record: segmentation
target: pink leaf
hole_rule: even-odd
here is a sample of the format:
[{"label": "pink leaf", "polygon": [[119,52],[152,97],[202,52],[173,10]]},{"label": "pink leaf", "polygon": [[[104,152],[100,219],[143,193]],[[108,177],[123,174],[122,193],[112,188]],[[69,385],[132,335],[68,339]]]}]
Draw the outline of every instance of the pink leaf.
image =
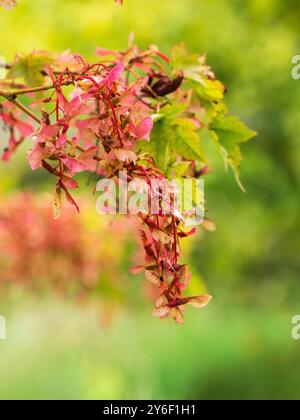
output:
[{"label": "pink leaf", "polygon": [[1,158],[3,162],[8,162],[13,154],[17,148],[19,144],[16,140],[13,134],[11,134],[9,141],[8,147],[5,149],[3,154]]},{"label": "pink leaf", "polygon": [[38,142],[32,151],[28,153],[28,159],[30,166],[32,170],[36,170],[42,166],[42,162],[44,149],[44,145],[43,144]]},{"label": "pink leaf", "polygon": [[97,148],[96,146],[92,146],[90,147],[79,155],[78,154],[77,159],[81,161],[82,162],[87,162],[94,158],[96,154],[97,150]]},{"label": "pink leaf", "polygon": [[77,181],[65,175],[63,175],[62,180],[64,185],[69,189],[76,189],[78,188],[78,184]]},{"label": "pink leaf", "polygon": [[58,135],[59,132],[61,128],[58,124],[53,124],[55,125],[44,125],[38,134],[37,137],[39,142],[44,142],[51,139],[57,135]]},{"label": "pink leaf", "polygon": [[71,112],[72,109],[70,104],[69,102],[64,95],[61,90],[57,90],[57,97],[59,104],[60,109],[67,115]]},{"label": "pink leaf", "polygon": [[120,97],[119,102],[121,105],[126,106],[132,106],[135,102],[137,98],[137,94],[142,91],[142,90],[147,84],[149,80],[149,77],[143,77],[136,82]]},{"label": "pink leaf", "polygon": [[114,67],[103,81],[103,84],[108,85],[110,85],[114,83],[121,75],[124,71],[124,67],[123,63],[119,63]]},{"label": "pink leaf", "polygon": [[79,207],[76,202],[68,191],[67,187],[61,182],[60,185],[61,187],[65,192],[66,197],[68,202],[77,209],[78,213],[80,213],[80,211]]},{"label": "pink leaf", "polygon": [[34,129],[32,125],[31,124],[18,120],[15,125],[18,130],[22,136],[22,137],[26,137],[32,134],[32,133]]},{"label": "pink leaf", "polygon": [[59,148],[61,148],[67,141],[67,137],[65,135],[61,135],[58,139],[56,143],[56,147]]},{"label": "pink leaf", "polygon": [[153,121],[151,117],[148,117],[139,123],[139,124],[135,129],[135,136],[136,136],[138,140],[144,139],[148,141],[150,141],[150,134],[153,128]]},{"label": "pink leaf", "polygon": [[86,164],[75,158],[69,157],[71,156],[67,156],[62,159],[61,159],[65,166],[73,173],[77,173],[85,171],[87,169]]}]

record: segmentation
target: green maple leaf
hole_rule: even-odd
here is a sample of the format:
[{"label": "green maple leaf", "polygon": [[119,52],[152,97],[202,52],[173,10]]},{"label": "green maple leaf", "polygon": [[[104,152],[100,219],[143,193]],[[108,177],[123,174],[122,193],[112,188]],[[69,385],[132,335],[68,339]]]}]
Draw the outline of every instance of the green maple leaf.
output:
[{"label": "green maple leaf", "polygon": [[200,137],[196,130],[195,126],[193,122],[187,118],[176,118],[171,121],[171,126],[173,130],[174,135],[170,147],[172,151],[182,156],[187,160],[194,160],[202,162],[205,162],[205,158],[203,149],[202,149]]},{"label": "green maple leaf", "polygon": [[221,101],[224,97],[225,87],[220,81],[216,80],[212,80],[202,77],[198,77],[200,78],[195,78],[191,79],[190,84],[196,94],[202,99],[209,102],[214,101]]},{"label": "green maple leaf", "polygon": [[169,138],[173,135],[169,128],[167,124],[165,124],[158,120],[155,124],[151,134],[151,139],[149,143],[144,142],[146,141],[141,142],[141,148],[143,152],[150,153],[154,160],[158,168],[165,172],[169,164],[169,158],[170,160],[169,151]]},{"label": "green maple leaf", "polygon": [[53,60],[49,55],[43,52],[34,52],[27,55],[19,55],[16,61],[13,65],[11,71],[10,69],[9,77],[14,79],[19,78],[23,79],[28,86],[34,87],[42,85],[44,81],[44,77],[42,73],[46,64],[50,64]]},{"label": "green maple leaf", "polygon": [[151,135],[151,139],[150,143],[142,143],[142,151],[150,153],[157,165],[162,171],[167,172],[168,168],[175,163],[178,157],[182,157],[186,161],[192,161],[194,160],[202,162],[206,161],[202,147],[200,137],[192,120],[180,116],[186,107],[181,105],[169,105],[164,108],[161,113],[155,116],[155,123]]},{"label": "green maple leaf", "polygon": [[171,64],[174,69],[183,70],[186,75],[190,75],[194,74],[195,75],[203,72],[204,67],[201,58],[200,54],[189,54],[189,53],[185,45],[182,43],[173,48],[171,54]]},{"label": "green maple leaf", "polygon": [[237,181],[241,189],[245,192],[245,190],[240,180],[240,164],[243,159],[240,144],[249,141],[258,134],[249,128],[236,117],[228,116],[222,114],[215,117],[210,125],[210,129],[224,159],[226,167],[230,166],[233,170]]},{"label": "green maple leaf", "polygon": [[180,178],[187,175],[188,172],[191,165],[191,162],[187,161],[178,161],[180,162],[176,162],[171,166],[168,169],[167,177],[170,179],[175,178]]},{"label": "green maple leaf", "polygon": [[219,101],[224,98],[225,88],[221,82],[215,79],[210,67],[205,64],[206,59],[205,55],[200,55],[196,54],[190,55],[184,44],[180,44],[172,50],[171,59],[171,64],[174,69],[182,71],[184,74],[185,79],[194,91],[202,100],[210,102],[215,101]]}]

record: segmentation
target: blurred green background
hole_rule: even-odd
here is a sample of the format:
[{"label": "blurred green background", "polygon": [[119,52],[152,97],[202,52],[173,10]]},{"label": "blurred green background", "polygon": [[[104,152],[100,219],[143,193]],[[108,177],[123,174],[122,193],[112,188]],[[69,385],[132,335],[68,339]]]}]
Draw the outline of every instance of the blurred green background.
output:
[{"label": "blurred green background", "polygon": [[[150,317],[151,303],[137,291],[137,278],[128,277],[128,287],[123,290],[126,302],[110,324],[98,323],[98,311],[93,304],[83,307],[73,304],[71,300],[43,296],[38,299],[15,292],[9,299],[0,298],[0,312],[7,316],[8,340],[0,343],[0,398],[175,399],[300,399],[300,343],[291,339],[291,318],[300,312],[299,298],[300,246],[299,190],[300,178],[300,82],[291,78],[291,58],[300,52],[299,9],[298,1],[266,0],[126,0],[123,8],[117,7],[112,0],[22,0],[15,10],[0,10],[1,43],[0,54],[10,60],[17,51],[28,52],[34,49],[61,51],[69,48],[93,59],[96,46],[121,49],[126,47],[129,34],[133,31],[141,48],[154,43],[167,54],[175,43],[184,41],[191,51],[205,52],[218,77],[228,86],[227,103],[232,114],[238,115],[260,134],[244,148],[245,159],[242,170],[242,179],[248,194],[241,194],[230,172],[225,176],[222,161],[214,151],[213,174],[206,179],[206,196],[209,215],[219,226],[215,233],[200,233],[187,252],[199,286],[204,281],[207,289],[214,297],[213,303],[203,312],[188,310],[185,325],[179,327],[169,320],[159,321]],[[8,167],[0,163],[0,194],[3,201],[13,193],[23,189],[44,190],[51,187],[48,180],[29,171],[21,150]],[[106,237],[100,234],[99,241]]]}]

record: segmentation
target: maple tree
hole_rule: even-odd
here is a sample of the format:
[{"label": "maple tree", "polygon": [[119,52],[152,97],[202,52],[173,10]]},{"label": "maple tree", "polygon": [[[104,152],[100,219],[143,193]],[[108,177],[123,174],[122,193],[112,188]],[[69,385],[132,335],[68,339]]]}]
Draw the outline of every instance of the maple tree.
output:
[{"label": "maple tree", "polygon": [[[6,66],[8,76],[0,82],[0,96],[3,100],[0,106],[0,117],[9,137],[8,147],[3,151],[2,160],[8,161],[19,146],[28,138],[33,138],[34,146],[28,153],[28,161],[32,170],[43,169],[54,177],[55,183],[53,206],[55,220],[61,216],[62,195],[79,211],[71,192],[79,187],[76,174],[87,171],[97,174],[98,178],[113,179],[118,182],[119,171],[126,171],[128,180],[143,181],[149,186],[149,197],[157,194],[152,185],[153,180],[166,181],[175,177],[182,179],[190,178],[195,179],[205,176],[211,171],[202,144],[202,136],[207,135],[216,144],[227,166],[231,167],[241,188],[239,173],[242,157],[240,145],[256,135],[237,118],[229,115],[224,102],[225,88],[207,64],[205,55],[190,55],[184,45],[177,45],[168,57],[152,44],[146,51],[141,51],[132,43],[126,51],[114,51],[98,48],[96,52],[98,60],[91,63],[80,55],[67,52],[60,54],[51,54],[44,51],[35,51],[28,55],[18,54],[13,62]],[[171,200],[171,214],[138,214],[141,224],[141,238],[145,253],[145,261],[143,265],[132,269],[133,274],[144,270],[146,278],[158,288],[159,294],[153,314],[161,318],[172,316],[178,323],[182,323],[185,306],[190,305],[199,308],[206,306],[211,299],[210,295],[186,297],[184,293],[191,279],[187,265],[180,263],[180,240],[194,234],[197,229],[188,229],[185,224],[186,214],[180,213]],[[203,226],[211,230],[213,224],[208,220],[204,220]],[[162,196],[161,201],[167,200]]]}]

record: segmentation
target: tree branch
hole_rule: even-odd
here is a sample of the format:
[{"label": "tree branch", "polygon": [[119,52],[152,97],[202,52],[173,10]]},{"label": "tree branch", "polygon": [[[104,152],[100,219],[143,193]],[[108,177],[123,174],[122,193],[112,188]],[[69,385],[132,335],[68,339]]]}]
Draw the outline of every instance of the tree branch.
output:
[{"label": "tree branch", "polygon": [[6,100],[12,103],[34,120],[39,124],[41,124],[41,121],[33,112],[20,102],[17,99],[16,95],[14,93],[3,91],[5,90],[0,89],[0,96],[4,97]]}]

